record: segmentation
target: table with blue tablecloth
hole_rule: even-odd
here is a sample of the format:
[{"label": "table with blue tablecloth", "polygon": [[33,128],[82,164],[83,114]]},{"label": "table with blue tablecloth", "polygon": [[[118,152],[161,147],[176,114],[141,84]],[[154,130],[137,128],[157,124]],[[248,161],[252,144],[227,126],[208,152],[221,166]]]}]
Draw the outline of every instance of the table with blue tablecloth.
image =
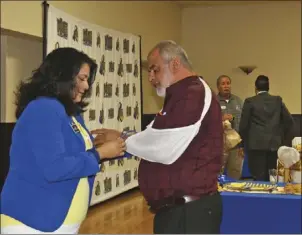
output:
[{"label": "table with blue tablecloth", "polygon": [[280,234],[284,233],[291,234],[301,234],[302,230],[301,220],[302,222],[301,209],[302,211],[301,195],[264,194],[256,193],[223,192],[221,193],[223,200],[223,220],[221,226],[221,233],[226,234]]}]

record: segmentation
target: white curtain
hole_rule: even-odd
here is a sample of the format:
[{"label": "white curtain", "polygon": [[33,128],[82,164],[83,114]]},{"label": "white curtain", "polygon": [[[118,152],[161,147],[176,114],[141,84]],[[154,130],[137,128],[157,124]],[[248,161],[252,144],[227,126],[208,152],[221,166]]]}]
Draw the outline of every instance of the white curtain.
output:
[{"label": "white curtain", "polygon": [[[140,76],[140,37],[128,33],[124,33],[109,29],[83,21],[49,5],[47,20],[47,54],[57,47],[72,47],[84,52],[94,59],[98,65],[98,70],[88,110],[84,115],[85,122],[89,130],[100,128],[113,128],[121,131],[125,129],[141,131],[141,98],[140,91],[141,87]],[[103,164],[102,171],[96,176],[91,204],[95,204],[105,200],[132,188],[138,186],[137,177],[139,159],[135,157],[118,160],[114,160]]]}]

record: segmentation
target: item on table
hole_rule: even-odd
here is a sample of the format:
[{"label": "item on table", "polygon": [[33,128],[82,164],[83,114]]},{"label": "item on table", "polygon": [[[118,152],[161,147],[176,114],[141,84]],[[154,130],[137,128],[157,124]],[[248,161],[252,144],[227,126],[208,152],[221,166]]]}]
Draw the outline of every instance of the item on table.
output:
[{"label": "item on table", "polygon": [[226,176],[222,174],[218,176],[218,182],[222,183],[225,182],[226,178]]},{"label": "item on table", "polygon": [[[287,172],[289,175],[289,182],[296,183],[302,183],[302,160],[301,158],[298,162],[291,166],[289,170]],[[285,169],[283,164],[278,159],[277,163],[278,175],[278,182],[284,182]]]},{"label": "item on table", "polygon": [[278,173],[276,169],[269,169],[269,176],[270,182],[272,185],[276,185],[278,181]]},{"label": "item on table", "polygon": [[261,183],[257,183],[252,182],[248,183],[247,183],[245,187],[247,189],[245,190],[256,191],[270,191],[275,188],[275,186],[270,184]]},{"label": "item on table", "polygon": [[[283,182],[287,183],[291,182],[291,174],[290,170],[293,165],[300,161],[300,153],[294,148],[285,146],[281,146],[278,150],[278,175],[280,175],[283,173],[283,180],[280,176],[279,179],[280,179],[279,182]],[[281,167],[283,168],[282,170],[283,172],[281,172]]]},{"label": "item on table", "polygon": [[299,144],[294,147],[297,151],[301,152],[302,151],[302,147],[301,144]]},{"label": "item on table", "polygon": [[276,187],[276,189],[271,193],[278,194],[284,194],[284,187]]},{"label": "item on table", "polygon": [[241,183],[237,182],[234,182],[230,183],[226,184],[225,183],[224,188],[232,190],[243,190],[245,188],[246,184],[245,182],[239,182]]},{"label": "item on table", "polygon": [[219,184],[221,183],[217,183],[218,192],[222,192],[223,191],[223,187]]},{"label": "item on table", "polygon": [[288,183],[290,184],[286,184],[284,188],[284,192],[287,194],[292,194],[301,195],[302,193],[301,194],[302,189],[300,188],[302,188],[302,184],[294,184]]},{"label": "item on table", "polygon": [[295,137],[292,141],[292,147],[296,149],[297,151],[302,152],[302,145],[301,147],[302,143],[302,137]]},{"label": "item on table", "polygon": [[234,182],[223,185],[223,189],[225,191],[230,191],[252,193],[264,193],[273,192],[273,190],[277,190],[276,189],[275,185],[268,184],[264,183],[246,182]]},{"label": "item on table", "polygon": [[[278,159],[277,161],[278,177],[278,182],[284,182],[285,170],[283,163]],[[290,173],[288,177],[289,182],[292,182],[292,179]],[[287,173],[289,173],[288,170]]]},{"label": "item on table", "polygon": [[302,183],[302,162],[300,158],[300,161],[299,161],[293,165],[290,169],[291,170],[291,174],[292,182],[295,183]]},{"label": "item on table", "polygon": [[294,148],[285,146],[281,146],[278,150],[278,159],[283,163],[285,168],[289,169],[293,164],[297,163],[300,159],[300,155],[298,151]]}]

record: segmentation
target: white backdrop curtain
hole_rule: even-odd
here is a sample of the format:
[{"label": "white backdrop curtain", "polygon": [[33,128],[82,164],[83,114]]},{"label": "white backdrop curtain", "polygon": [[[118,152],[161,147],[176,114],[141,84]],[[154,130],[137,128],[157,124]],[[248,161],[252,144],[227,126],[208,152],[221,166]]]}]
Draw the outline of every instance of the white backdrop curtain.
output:
[{"label": "white backdrop curtain", "polygon": [[[113,128],[121,131],[125,129],[141,131],[141,93],[140,66],[141,62],[140,53],[140,37],[128,33],[124,33],[109,29],[83,21],[49,5],[47,15],[47,54],[57,47],[72,47],[84,52],[94,59],[98,65],[98,70],[96,79],[93,85],[93,90],[88,110],[84,115],[85,122],[89,130],[100,128]],[[102,171],[96,176],[91,204],[98,203],[137,186],[137,176],[139,160],[137,157],[120,159],[104,163],[102,167]]]}]

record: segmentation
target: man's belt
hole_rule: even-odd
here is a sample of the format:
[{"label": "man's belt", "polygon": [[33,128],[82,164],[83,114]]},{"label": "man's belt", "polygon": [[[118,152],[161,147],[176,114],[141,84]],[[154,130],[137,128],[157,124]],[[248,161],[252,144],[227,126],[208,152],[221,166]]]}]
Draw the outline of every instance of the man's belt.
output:
[{"label": "man's belt", "polygon": [[149,203],[150,207],[150,211],[153,213],[157,213],[163,210],[171,208],[176,206],[181,205],[198,200],[205,196],[210,196],[215,194],[218,192],[212,192],[214,193],[205,194],[201,196],[185,195],[181,197],[175,197],[173,196],[162,199],[164,200],[159,200],[155,202]]}]

